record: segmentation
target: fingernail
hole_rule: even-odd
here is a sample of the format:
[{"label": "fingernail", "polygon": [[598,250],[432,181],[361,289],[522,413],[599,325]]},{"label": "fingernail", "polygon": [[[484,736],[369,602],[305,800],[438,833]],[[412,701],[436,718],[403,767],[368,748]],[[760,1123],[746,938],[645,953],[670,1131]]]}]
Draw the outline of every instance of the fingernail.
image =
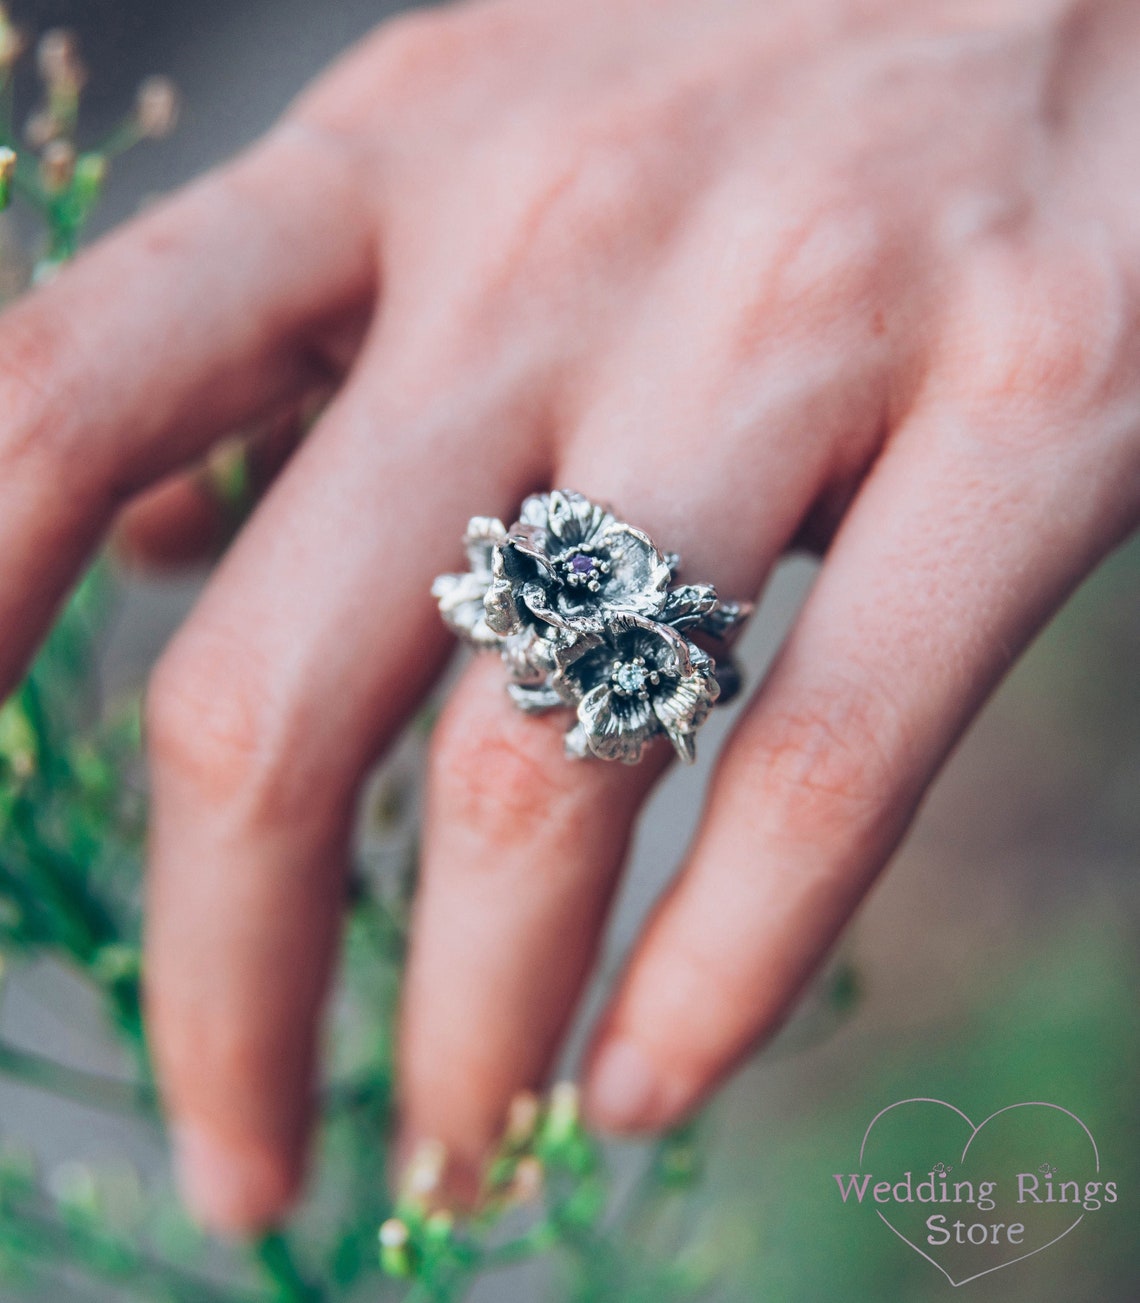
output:
[{"label": "fingernail", "polygon": [[388,1171],[389,1192],[398,1204],[409,1204],[423,1209],[470,1208],[477,1202],[481,1189],[484,1158],[449,1147],[436,1138],[427,1136],[401,1123],[390,1151]]},{"label": "fingernail", "polygon": [[605,1044],[596,1057],[589,1073],[586,1090],[586,1105],[591,1121],[599,1127],[616,1131],[629,1130],[652,1125],[659,1100],[659,1086],[656,1071],[641,1049],[630,1039],[619,1039]]},{"label": "fingernail", "polygon": [[294,1184],[284,1162],[260,1147],[236,1147],[207,1128],[192,1123],[176,1124],[172,1130],[176,1173],[183,1200],[192,1217],[207,1229],[227,1235],[243,1235],[262,1230],[279,1217],[292,1198]]}]

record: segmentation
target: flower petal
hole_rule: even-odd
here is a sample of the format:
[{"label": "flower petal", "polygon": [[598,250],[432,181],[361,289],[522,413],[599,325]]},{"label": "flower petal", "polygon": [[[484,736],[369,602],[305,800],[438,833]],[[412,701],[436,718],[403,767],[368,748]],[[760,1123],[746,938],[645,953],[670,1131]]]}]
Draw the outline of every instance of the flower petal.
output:
[{"label": "flower petal", "polygon": [[480,647],[494,647],[501,642],[500,636],[486,624],[484,602],[489,580],[485,576],[468,572],[460,575],[440,575],[433,583],[431,593],[437,598],[441,615],[446,624],[457,634]]},{"label": "flower petal", "polygon": [[529,525],[545,531],[549,525],[549,494],[535,494],[528,497],[524,500],[520,509],[519,520],[514,528],[524,525]]},{"label": "flower petal", "polygon": [[535,626],[529,625],[502,641],[502,658],[514,682],[531,686],[549,681],[555,669],[555,648],[552,641],[541,636]]},{"label": "flower petal", "polygon": [[614,520],[613,516],[603,507],[594,503],[583,495],[565,490],[554,490],[548,496],[546,507],[549,532],[561,545],[560,550],[582,545],[590,542]]},{"label": "flower petal", "polygon": [[606,639],[600,628],[575,631],[573,636],[557,643],[554,650],[554,666],[556,672],[563,673],[572,667],[586,653],[606,643]]},{"label": "flower petal", "polygon": [[496,518],[488,517],[472,517],[469,522],[464,536],[463,543],[471,570],[475,574],[480,574],[490,578],[492,553],[496,544],[500,543],[506,538],[506,529],[502,522]]},{"label": "flower petal", "polygon": [[441,602],[449,598],[458,586],[471,578],[470,573],[460,574],[442,574],[436,577],[431,586],[431,595]]},{"label": "flower petal", "polygon": [[600,758],[634,764],[640,759],[644,745],[658,729],[658,724],[648,704],[636,700],[619,702],[607,682],[595,688],[583,698],[578,707],[578,719],[584,730],[590,751]]},{"label": "flower petal", "polygon": [[507,683],[507,690],[515,704],[526,713],[537,714],[566,705],[559,694],[551,688],[544,685],[526,686],[516,683]]},{"label": "flower petal", "polygon": [[679,758],[684,764],[693,764],[696,759],[695,736],[690,732],[685,732],[672,728],[666,728],[665,731]]},{"label": "flower petal", "polygon": [[695,757],[695,747],[692,743],[692,736],[707,716],[719,692],[719,686],[710,673],[695,671],[677,680],[668,688],[657,693],[653,700],[653,711],[681,758],[690,764]]},{"label": "flower petal", "polygon": [[599,684],[609,683],[614,656],[612,647],[598,634],[587,632],[575,636],[573,642],[556,653],[556,668],[551,680],[570,701],[577,702]]},{"label": "flower petal", "polygon": [[554,568],[549,549],[549,541],[544,531],[533,526],[521,524],[514,527],[504,540],[505,560],[508,573],[516,577],[530,578],[540,574],[553,578]]},{"label": "flower petal", "polygon": [[714,609],[704,618],[699,626],[700,630],[717,639],[724,639],[748,618],[755,608],[751,602],[719,601]]},{"label": "flower petal", "polygon": [[656,614],[664,608],[671,575],[668,563],[645,533],[621,522],[614,522],[602,530],[595,541],[595,546],[607,553],[611,569],[603,581],[598,596],[602,604],[608,607],[631,610],[646,614]]},{"label": "flower petal", "polygon": [[518,632],[525,626],[514,595],[515,584],[506,571],[504,548],[496,545],[492,555],[492,578],[483,600],[486,623],[492,631],[502,636],[507,636]]},{"label": "flower petal", "polygon": [[585,731],[580,722],[576,722],[572,728],[564,735],[564,748],[567,756],[574,759],[585,759],[591,754],[589,748]]},{"label": "flower petal", "polygon": [[671,677],[683,677],[693,672],[692,656],[698,649],[674,629],[655,620],[630,612],[616,612],[608,616],[606,625],[614,642],[622,654],[637,654],[645,656],[657,670]]},{"label": "flower petal", "polygon": [[550,606],[548,590],[541,584],[536,582],[529,582],[522,585],[518,592],[519,599],[524,607],[538,620],[557,629],[569,631],[573,627],[560,612]]}]

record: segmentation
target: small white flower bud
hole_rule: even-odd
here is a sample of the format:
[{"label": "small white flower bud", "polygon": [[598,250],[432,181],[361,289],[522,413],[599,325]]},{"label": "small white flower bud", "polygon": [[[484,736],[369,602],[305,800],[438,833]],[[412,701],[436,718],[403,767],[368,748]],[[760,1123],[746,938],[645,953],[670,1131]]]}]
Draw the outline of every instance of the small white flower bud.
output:
[{"label": "small white flower bud", "polygon": [[407,1244],[409,1239],[409,1233],[407,1225],[401,1220],[397,1218],[390,1218],[381,1225],[379,1232],[379,1240],[384,1247],[393,1249],[400,1248]]},{"label": "small white flower bud", "polygon": [[541,1112],[541,1102],[534,1092],[524,1090],[517,1093],[509,1103],[503,1139],[505,1144],[512,1148],[518,1148],[526,1144],[534,1135]]},{"label": "small white flower bud", "polygon": [[60,133],[60,124],[52,113],[44,108],[32,114],[28,119],[24,131],[24,137],[30,147],[35,150],[41,150]]},{"label": "small white flower bud", "polygon": [[411,1276],[413,1271],[409,1228],[400,1218],[390,1218],[381,1225],[379,1232],[380,1256],[383,1268],[391,1277],[404,1278]]},{"label": "small white flower bud", "polygon": [[23,31],[12,23],[5,9],[0,6],[0,72],[7,73],[22,55],[27,45],[27,39]]},{"label": "small white flower bud", "polygon": [[140,133],[148,139],[158,139],[169,135],[177,124],[179,109],[179,100],[176,88],[170,79],[162,76],[153,76],[146,79],[139,87],[136,103],[136,119]]},{"label": "small white flower bud", "polygon": [[426,1204],[437,1191],[441,1183],[447,1159],[446,1148],[438,1140],[426,1139],[417,1146],[403,1174],[401,1185],[402,1195],[409,1202],[420,1205]]},{"label": "small white flower bud", "polygon": [[36,52],[37,66],[42,80],[51,90],[78,93],[86,79],[86,72],[80,59],[77,37],[68,29],[57,28],[46,32],[39,41]]},{"label": "small white flower bud", "polygon": [[540,1197],[543,1189],[545,1173],[541,1160],[532,1155],[526,1155],[518,1161],[509,1186],[508,1196],[511,1201],[523,1204],[534,1202]]},{"label": "small white flower bud", "polygon": [[40,166],[41,179],[46,189],[53,193],[58,193],[69,186],[74,175],[76,156],[75,147],[69,142],[61,138],[49,142],[42,154]]}]

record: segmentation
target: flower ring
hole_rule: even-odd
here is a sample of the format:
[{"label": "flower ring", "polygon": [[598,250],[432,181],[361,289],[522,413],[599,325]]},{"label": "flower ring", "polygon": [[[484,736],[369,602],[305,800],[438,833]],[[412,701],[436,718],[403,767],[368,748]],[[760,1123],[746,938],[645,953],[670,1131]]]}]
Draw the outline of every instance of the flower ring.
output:
[{"label": "flower ring", "polygon": [[470,570],[438,576],[432,588],[444,620],[454,632],[477,648],[498,650],[508,670],[508,691],[518,707],[533,714],[557,708],[572,708],[577,718],[565,736],[568,755],[637,763],[653,737],[665,735],[684,762],[695,759],[695,735],[714,703],[727,701],[739,685],[739,672],[726,651],[715,658],[692,639],[698,634],[721,644],[752,610],[750,604],[721,600],[711,585],[677,584],[678,556],[662,553],[645,533],[617,519],[611,511],[570,490],[528,497],[510,530],[495,518],[473,517],[463,538]]}]

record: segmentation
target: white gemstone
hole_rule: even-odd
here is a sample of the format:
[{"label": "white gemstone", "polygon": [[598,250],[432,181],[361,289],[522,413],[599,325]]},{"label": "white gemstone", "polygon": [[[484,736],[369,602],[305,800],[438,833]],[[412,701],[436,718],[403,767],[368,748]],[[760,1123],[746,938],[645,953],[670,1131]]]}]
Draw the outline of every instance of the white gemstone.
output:
[{"label": "white gemstone", "polygon": [[634,663],[624,663],[617,665],[612,674],[612,682],[619,691],[627,695],[637,695],[644,691],[648,679],[644,668]]}]

